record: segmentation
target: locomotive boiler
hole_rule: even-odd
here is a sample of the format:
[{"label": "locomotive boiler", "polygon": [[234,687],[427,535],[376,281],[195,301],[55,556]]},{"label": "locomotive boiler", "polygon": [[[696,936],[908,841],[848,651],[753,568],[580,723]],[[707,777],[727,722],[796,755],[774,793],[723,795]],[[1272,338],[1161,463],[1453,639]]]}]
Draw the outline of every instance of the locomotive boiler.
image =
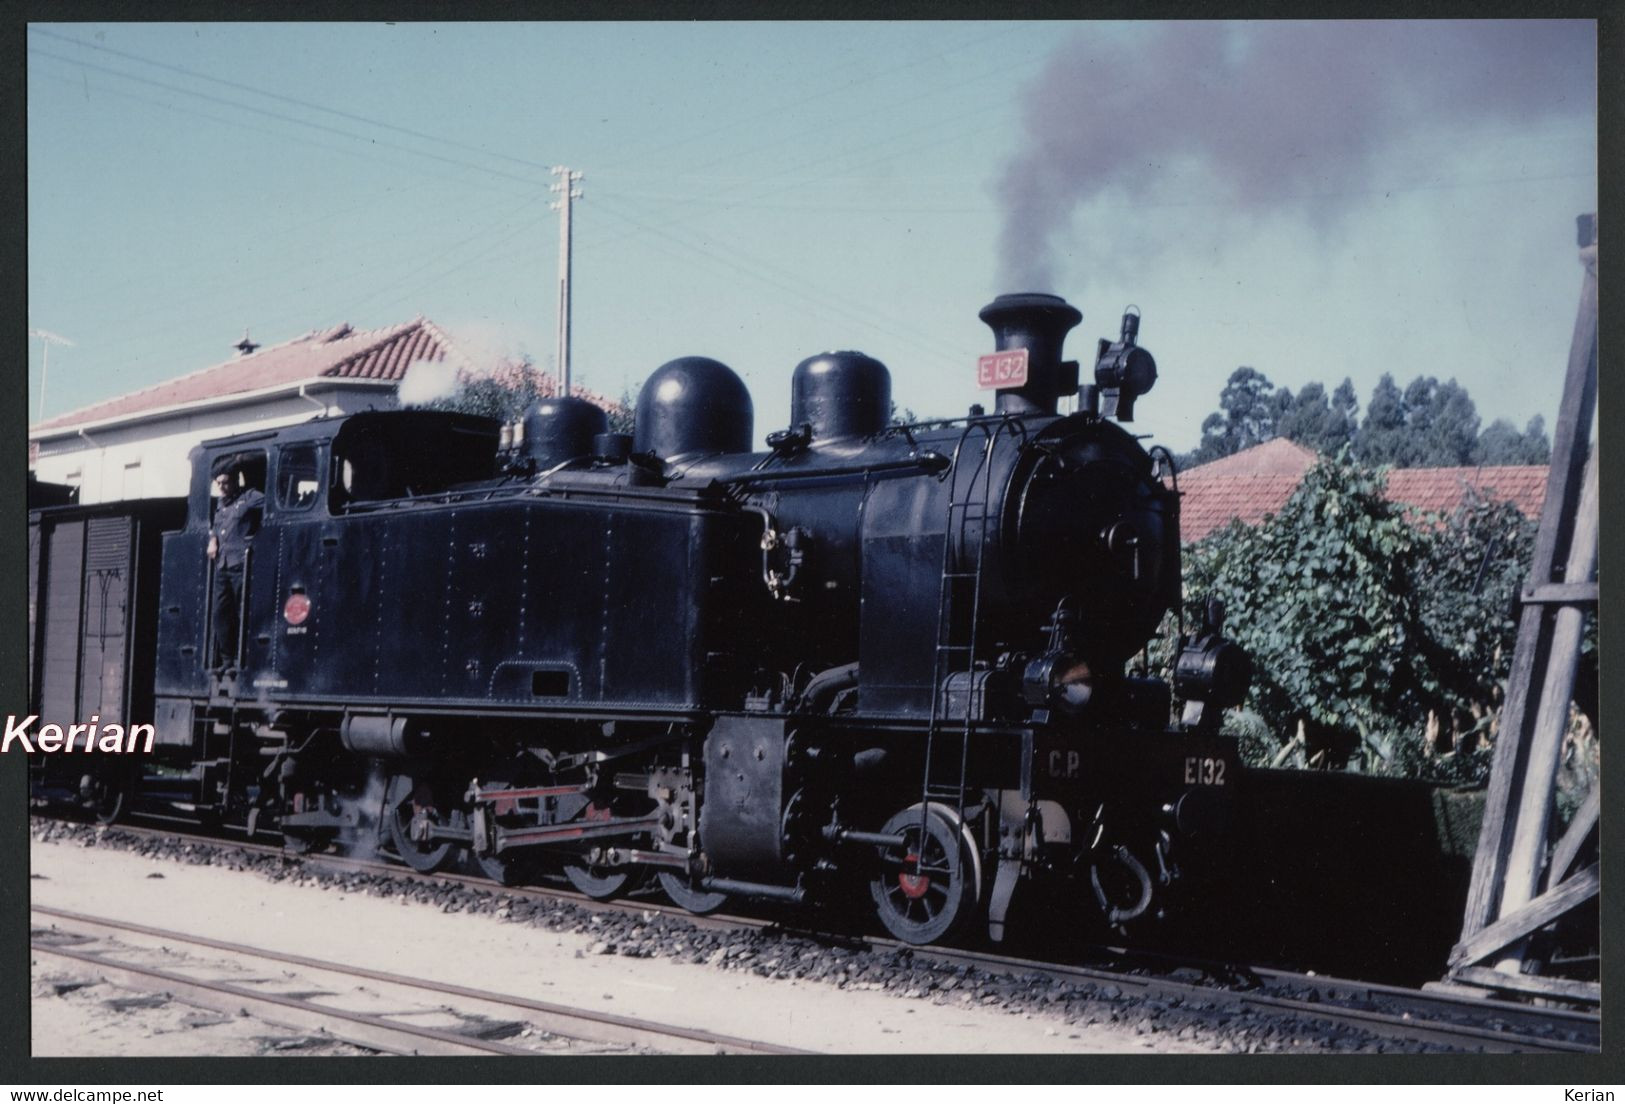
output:
[{"label": "locomotive boiler", "polygon": [[[1062,348],[1082,314],[1055,295],[1002,295],[980,313],[996,340],[979,368],[996,395],[993,411],[919,425],[892,424],[888,369],[860,352],[826,352],[795,368],[789,421],[754,451],[753,402],[734,371],[702,356],[667,362],[641,388],[632,436],[608,432],[605,412],[578,398],[543,400],[513,440],[490,419],[422,410],[371,412],[208,442],[195,451],[186,526],[164,537],[151,701],[169,804],[309,847],[371,831],[409,866],[429,871],[466,856],[501,880],[550,864],[595,898],[625,892],[651,874],[679,905],[705,913],[734,896],[825,901],[866,893],[887,930],[910,943],[941,941],[974,919],[999,939],[1021,884],[1044,880],[1113,926],[1156,914],[1204,843],[1218,843],[1239,773],[1234,741],[1219,734],[1219,713],[1246,692],[1247,657],[1221,636],[1218,611],[1179,640],[1171,686],[1134,663],[1181,594],[1177,495],[1168,454],[1151,455],[1122,425],[1157,374],[1129,313],[1117,340],[1099,342],[1090,384]],[[236,640],[211,641],[210,480],[226,464],[265,496],[263,520],[247,558]]]}]

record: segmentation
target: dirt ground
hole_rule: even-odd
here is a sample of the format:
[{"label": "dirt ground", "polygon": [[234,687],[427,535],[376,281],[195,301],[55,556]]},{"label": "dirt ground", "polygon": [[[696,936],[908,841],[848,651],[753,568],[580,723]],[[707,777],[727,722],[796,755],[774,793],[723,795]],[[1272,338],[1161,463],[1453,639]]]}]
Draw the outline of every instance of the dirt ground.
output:
[{"label": "dirt ground", "polygon": [[[777,980],[665,959],[632,959],[599,953],[592,935],[546,931],[484,915],[448,914],[430,906],[266,879],[242,872],[156,860],[122,852],[34,839],[30,846],[32,903],[447,982],[689,1026],[826,1053],[1163,1053],[1200,1048],[1165,1038],[1147,1039],[1125,1025],[1070,1025],[1061,1019],[972,1006],[945,995],[916,999],[813,982]],[[32,1042],[35,1056],[274,1053],[276,1044],[301,1053],[354,1053],[341,1048],[312,1047],[262,1024],[217,1022],[221,1017],[171,1005],[166,1009],[122,1008],[110,986],[70,987],[52,983],[53,971],[34,964]]]}]

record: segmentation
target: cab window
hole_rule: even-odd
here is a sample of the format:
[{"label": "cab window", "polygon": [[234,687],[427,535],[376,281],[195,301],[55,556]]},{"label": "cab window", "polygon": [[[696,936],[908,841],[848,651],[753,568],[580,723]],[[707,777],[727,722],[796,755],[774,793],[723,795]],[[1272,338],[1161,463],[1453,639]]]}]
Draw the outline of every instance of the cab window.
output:
[{"label": "cab window", "polygon": [[314,444],[301,444],[281,448],[278,455],[275,503],[278,511],[295,512],[309,509],[316,501],[320,484],[319,470],[321,457],[319,447]]}]

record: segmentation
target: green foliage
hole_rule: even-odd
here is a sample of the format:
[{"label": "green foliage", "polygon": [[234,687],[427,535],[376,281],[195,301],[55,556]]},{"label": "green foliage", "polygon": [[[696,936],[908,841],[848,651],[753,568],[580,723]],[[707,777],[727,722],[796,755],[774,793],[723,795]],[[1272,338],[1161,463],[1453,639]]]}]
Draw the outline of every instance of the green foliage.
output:
[{"label": "green foliage", "polygon": [[[536,400],[554,396],[558,389],[557,381],[539,370],[527,359],[503,363],[493,373],[460,377],[457,389],[452,395],[422,404],[425,409],[461,412],[493,418],[506,423],[519,422]],[[620,401],[605,407],[610,432],[632,433],[633,399],[624,389]]]},{"label": "green foliage", "polygon": [[1351,382],[1346,379],[1339,389],[1337,401],[1328,400],[1324,386],[1318,383],[1309,383],[1299,392],[1279,418],[1276,429],[1279,435],[1328,455],[1334,455],[1351,442],[1356,428],[1351,407],[1357,407]]},{"label": "green foliage", "polygon": [[452,395],[423,404],[425,409],[459,412],[494,418],[506,423],[521,419],[529,406],[545,393],[551,393],[550,380],[545,391],[539,370],[527,359],[518,363],[505,364],[496,373],[460,377],[457,389]]},{"label": "green foliage", "polygon": [[1462,782],[1480,778],[1489,768],[1483,738],[1510,660],[1513,635],[1512,600],[1527,568],[1534,526],[1511,506],[1472,499],[1451,519],[1419,518],[1383,498],[1383,474],[1351,462],[1346,452],[1316,464],[1280,513],[1251,528],[1238,523],[1189,547],[1185,554],[1187,621],[1194,621],[1206,596],[1219,597],[1227,606],[1226,633],[1247,648],[1254,661],[1254,678],[1248,706],[1274,736],[1249,738],[1254,761],[1353,766],[1375,772]]},{"label": "green foliage", "polygon": [[1279,436],[1332,456],[1347,446],[1355,457],[1369,466],[1434,467],[1548,463],[1550,448],[1541,417],[1535,415],[1521,433],[1503,418],[1480,431],[1480,419],[1468,391],[1452,379],[1442,383],[1433,377],[1418,376],[1402,390],[1391,375],[1385,373],[1375,386],[1362,422],[1359,402],[1351,380],[1345,378],[1329,398],[1322,383],[1310,382],[1295,395],[1287,388],[1274,389],[1266,376],[1245,365],[1233,371],[1219,397],[1219,410],[1204,419],[1199,447],[1178,459],[1181,467],[1210,462]]},{"label": "green foliage", "polygon": [[1498,419],[1485,428],[1478,439],[1475,459],[1476,463],[1488,465],[1546,465],[1550,463],[1550,443],[1546,435],[1542,416],[1537,414],[1531,418],[1521,434],[1507,419]]},{"label": "green foliage", "polygon": [[520,389],[488,377],[477,377],[463,382],[456,393],[449,397],[435,399],[423,405],[428,409],[468,413],[510,422],[518,420],[536,396],[533,389]]},{"label": "green foliage", "polygon": [[634,433],[635,400],[628,388],[623,387],[622,393],[615,406],[607,411],[609,432],[630,435]]},{"label": "green foliage", "polygon": [[1242,366],[1233,371],[1220,395],[1220,411],[1208,416],[1202,424],[1202,440],[1193,462],[1203,463],[1224,457],[1276,437],[1276,420],[1282,407],[1291,401],[1290,392],[1284,392],[1284,401],[1271,391],[1273,386],[1265,375],[1250,367]]}]

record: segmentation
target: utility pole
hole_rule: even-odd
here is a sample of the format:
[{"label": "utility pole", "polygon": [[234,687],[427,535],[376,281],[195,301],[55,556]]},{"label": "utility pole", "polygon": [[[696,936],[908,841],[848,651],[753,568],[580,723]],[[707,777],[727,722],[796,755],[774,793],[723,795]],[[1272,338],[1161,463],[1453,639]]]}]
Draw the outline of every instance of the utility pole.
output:
[{"label": "utility pole", "polygon": [[49,349],[52,344],[58,344],[71,347],[75,345],[73,341],[45,330],[35,329],[29,329],[29,336],[40,338],[44,343],[38,413],[37,420],[43,421],[44,415],[44,405]]},{"label": "utility pole", "polygon": [[559,273],[557,368],[560,376],[562,395],[568,397],[571,391],[570,348],[571,304],[572,200],[584,197],[582,192],[574,189],[575,183],[583,179],[583,174],[562,166],[555,166],[549,171],[560,180],[549,189],[560,196],[550,207],[561,212]]}]

